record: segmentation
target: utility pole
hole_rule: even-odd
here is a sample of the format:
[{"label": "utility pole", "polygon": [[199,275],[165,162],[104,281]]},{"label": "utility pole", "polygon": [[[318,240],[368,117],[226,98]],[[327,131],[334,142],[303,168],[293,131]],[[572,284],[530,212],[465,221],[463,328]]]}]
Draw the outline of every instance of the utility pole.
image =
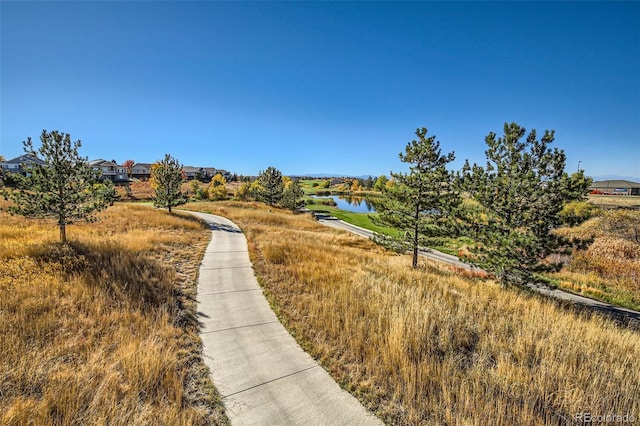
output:
[{"label": "utility pole", "polygon": [[578,162],[578,167],[577,171],[580,172],[580,165],[582,161],[580,159]]}]

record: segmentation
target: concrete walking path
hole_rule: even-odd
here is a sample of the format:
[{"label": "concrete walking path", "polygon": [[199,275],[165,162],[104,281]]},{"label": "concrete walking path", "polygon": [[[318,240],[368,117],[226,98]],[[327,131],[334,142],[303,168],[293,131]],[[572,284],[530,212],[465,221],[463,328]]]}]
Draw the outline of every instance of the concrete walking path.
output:
[{"label": "concrete walking path", "polygon": [[303,351],[278,320],[261,291],[253,272],[244,235],[236,225],[226,218],[204,213],[189,212],[207,221],[212,231],[212,238],[206,250],[199,273],[198,288],[198,310],[205,362],[210,369],[213,381],[222,397],[228,417],[234,425],[378,425],[383,424],[362,406],[352,395],[341,389],[322,367]]}]

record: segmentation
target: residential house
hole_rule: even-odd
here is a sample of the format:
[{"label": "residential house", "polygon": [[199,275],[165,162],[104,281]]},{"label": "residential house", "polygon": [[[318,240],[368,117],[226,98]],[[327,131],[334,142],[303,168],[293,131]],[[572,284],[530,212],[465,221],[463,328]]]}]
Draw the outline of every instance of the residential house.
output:
[{"label": "residential house", "polygon": [[17,173],[26,174],[28,166],[34,164],[39,165],[43,165],[46,163],[36,156],[29,154],[25,154],[16,158],[0,163],[0,165],[4,173]]},{"label": "residential house", "polygon": [[137,163],[133,165],[131,172],[133,176],[131,177],[142,180],[146,180],[150,179],[151,175],[151,169],[152,163]]},{"label": "residential house", "polygon": [[191,180],[196,179],[204,182],[210,180],[211,176],[209,176],[205,168],[199,167],[187,166],[183,166],[183,170],[185,174],[187,180]]},{"label": "residential house", "polygon": [[215,175],[220,174],[226,179],[224,180],[230,181],[232,177],[231,173],[227,171],[222,169],[218,169],[211,167],[205,167],[204,169],[207,173],[209,177],[209,179],[213,178]]},{"label": "residential house", "polygon": [[102,172],[101,179],[108,179],[114,182],[123,182],[128,180],[128,175],[127,175],[125,167],[114,162],[101,159],[97,159],[89,162],[90,166],[95,170],[98,170]]},{"label": "residential house", "polygon": [[616,195],[640,195],[640,183],[624,180],[606,180],[594,182],[590,185],[589,190],[591,194]]}]

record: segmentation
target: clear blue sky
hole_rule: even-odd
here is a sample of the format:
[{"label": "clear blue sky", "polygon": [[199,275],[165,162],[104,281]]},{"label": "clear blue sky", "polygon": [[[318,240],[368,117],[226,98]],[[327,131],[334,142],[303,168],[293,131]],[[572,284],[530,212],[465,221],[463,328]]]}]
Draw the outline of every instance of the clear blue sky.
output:
[{"label": "clear blue sky", "polygon": [[273,165],[286,174],[323,172],[348,175],[381,174],[404,169],[397,156],[419,127],[425,127],[440,140],[443,151],[456,151],[455,169],[466,159],[484,164],[484,137],[492,130],[500,135],[505,122],[516,122],[531,130],[556,129],[556,146],[566,151],[568,172],[579,165],[591,176],[613,174],[640,178],[640,2],[247,2],[1,2],[1,110],[0,153],[9,159],[22,153],[22,143],[29,135],[36,141],[42,129],[64,131],[83,141],[83,157],[153,162],[169,152],[185,165],[220,167],[240,174],[255,174]]}]

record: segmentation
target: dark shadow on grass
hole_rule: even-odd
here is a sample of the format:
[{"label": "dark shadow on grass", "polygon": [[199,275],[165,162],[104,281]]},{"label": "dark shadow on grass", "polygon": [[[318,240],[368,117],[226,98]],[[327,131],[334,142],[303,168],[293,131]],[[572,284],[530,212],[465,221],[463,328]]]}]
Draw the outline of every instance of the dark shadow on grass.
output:
[{"label": "dark shadow on grass", "polygon": [[[619,326],[640,332],[640,312],[630,310],[601,302],[595,300],[591,303],[574,299],[570,300],[559,299],[552,295],[541,293],[537,289],[530,287],[518,287],[518,290],[537,297],[543,298],[554,303],[561,308],[575,313],[581,315],[597,314],[611,320]],[[549,289],[553,291],[554,287],[547,287]],[[587,299],[585,296],[578,296]]]},{"label": "dark shadow on grass", "polygon": [[573,302],[574,308],[575,310],[585,312],[594,312],[611,319],[618,324],[636,331],[640,331],[640,313],[613,306],[597,306],[589,305],[579,302]]},{"label": "dark shadow on grass", "polygon": [[62,273],[69,276],[83,276],[87,285],[106,292],[115,303],[127,302],[142,310],[153,309],[162,306],[176,307],[176,292],[173,284],[175,279],[173,271],[141,253],[128,251],[114,245],[97,248],[77,242],[71,242],[66,244],[56,243],[40,247],[38,251],[32,254],[37,261],[58,265]]}]

